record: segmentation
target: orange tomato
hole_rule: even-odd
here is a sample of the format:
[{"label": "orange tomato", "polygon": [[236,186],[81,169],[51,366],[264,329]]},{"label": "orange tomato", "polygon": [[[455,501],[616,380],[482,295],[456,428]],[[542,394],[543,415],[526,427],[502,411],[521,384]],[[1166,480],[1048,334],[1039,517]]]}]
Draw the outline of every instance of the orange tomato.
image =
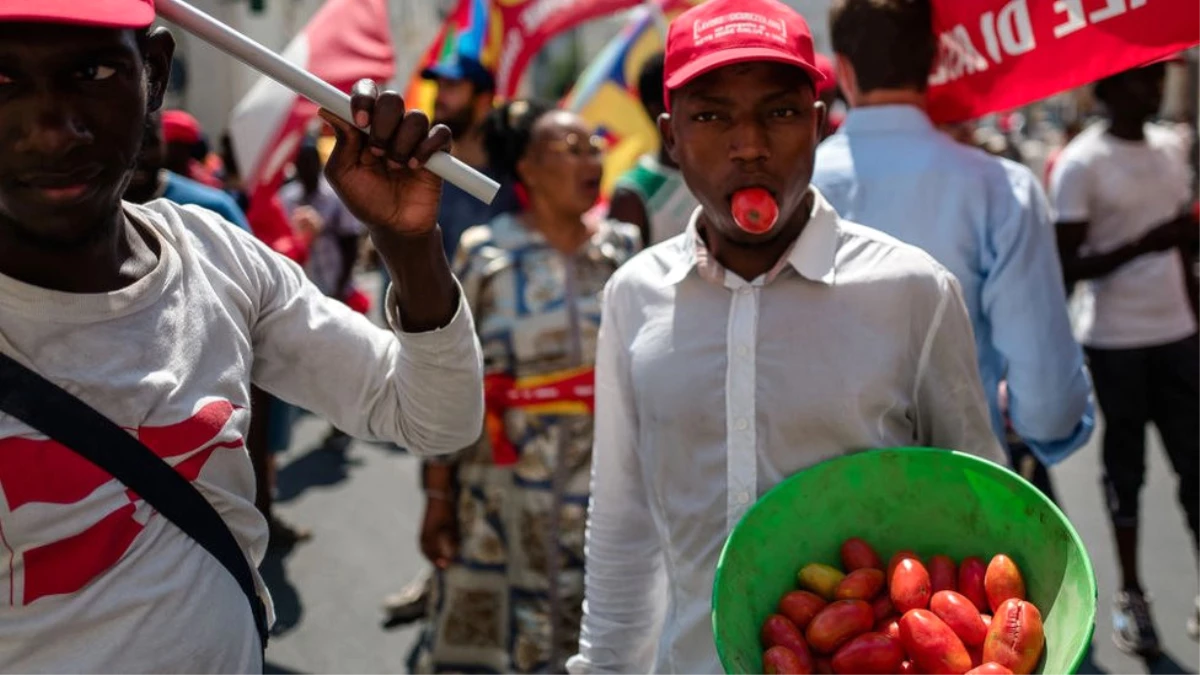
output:
[{"label": "orange tomato", "polygon": [[985,574],[984,585],[989,607],[994,611],[1007,600],[1014,598],[1021,600],[1025,600],[1025,586],[1021,573],[1014,561],[1004,554],[996,554],[988,565]]},{"label": "orange tomato", "polygon": [[934,594],[930,602],[930,610],[947,624],[963,642],[968,647],[982,645],[987,635],[988,629],[976,608],[965,596],[953,591],[941,591]]}]

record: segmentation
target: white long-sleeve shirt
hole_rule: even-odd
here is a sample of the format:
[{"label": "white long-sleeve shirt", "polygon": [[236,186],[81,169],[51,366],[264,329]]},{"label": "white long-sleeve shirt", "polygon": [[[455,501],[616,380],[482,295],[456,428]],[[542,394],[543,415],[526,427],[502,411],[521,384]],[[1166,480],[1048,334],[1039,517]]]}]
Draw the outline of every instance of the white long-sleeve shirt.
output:
[{"label": "white long-sleeve shirt", "polygon": [[[455,319],[439,330],[412,335],[399,329],[393,300],[388,308],[394,332],[378,328],[340,302],[324,297],[297,266],[208,211],[158,200],[146,206],[124,205],[158,255],[156,266],[137,282],[111,293],[73,294],[46,290],[0,275],[0,350],[47,377],[128,430],[191,482],[216,507],[255,569],[264,557],[268,525],[255,507],[255,475],[244,444],[250,417],[249,382],[322,416],[357,437],[391,440],[422,454],[452,452],[474,441],[482,422],[482,359],[470,312],[461,301]],[[5,414],[0,414],[0,670],[7,672],[262,672],[259,642],[247,600],[229,572],[206,551],[104,471]]]},{"label": "white long-sleeve shirt", "polygon": [[[789,475],[827,459],[864,449],[916,445],[957,449],[998,462],[1006,461],[991,426],[977,365],[972,329],[955,278],[925,253],[868,228],[843,221],[818,193],[808,225],[774,270],[749,283],[720,267],[707,251],[695,228],[699,210],[684,234],[645,251],[617,272],[607,287],[598,349],[592,493],[586,544],[586,599],[579,654],[568,663],[570,672],[624,672],[720,673],[710,622],[711,590],[718,556],[729,531],[754,500]],[[664,567],[669,595],[661,637],[656,647],[656,578]]]}]

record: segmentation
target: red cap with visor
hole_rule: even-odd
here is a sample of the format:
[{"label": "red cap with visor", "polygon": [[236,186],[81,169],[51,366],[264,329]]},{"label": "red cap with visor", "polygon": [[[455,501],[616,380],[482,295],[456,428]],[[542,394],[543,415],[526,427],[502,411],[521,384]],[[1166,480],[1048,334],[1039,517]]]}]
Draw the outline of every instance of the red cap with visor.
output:
[{"label": "red cap with visor", "polygon": [[145,28],[155,20],[154,0],[0,0],[0,22],[20,22],[55,23],[112,28]]},{"label": "red cap with visor", "polygon": [[664,58],[664,101],[669,112],[671,91],[712,70],[732,64],[759,61],[779,62],[802,68],[818,88],[826,77],[817,66],[811,32],[803,17],[778,0],[708,0],[680,15],[670,24]]}]

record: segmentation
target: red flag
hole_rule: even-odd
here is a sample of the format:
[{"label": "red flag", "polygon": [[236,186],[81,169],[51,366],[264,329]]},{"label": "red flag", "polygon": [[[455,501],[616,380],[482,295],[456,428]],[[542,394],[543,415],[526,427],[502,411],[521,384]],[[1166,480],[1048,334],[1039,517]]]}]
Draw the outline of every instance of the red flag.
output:
[{"label": "red flag", "polygon": [[[382,82],[390,79],[394,72],[394,52],[389,30],[386,0],[328,0],[284,51],[283,57],[347,93],[358,79],[369,78]],[[260,79],[233,111],[229,129],[240,169],[250,198],[250,212],[270,212],[270,204],[283,180],[283,170],[292,159],[310,123],[316,115],[317,106],[282,85],[264,77]]]},{"label": "red flag", "polygon": [[1200,2],[1191,0],[935,0],[934,27],[939,36],[939,57],[930,78],[929,112],[938,123],[962,121],[1018,107],[1180,51],[1200,43]]},{"label": "red flag", "polygon": [[500,56],[496,69],[497,94],[505,98],[511,98],[518,88],[521,78],[533,57],[549,39],[582,23],[640,5],[642,0],[492,0],[499,11],[502,24]]}]

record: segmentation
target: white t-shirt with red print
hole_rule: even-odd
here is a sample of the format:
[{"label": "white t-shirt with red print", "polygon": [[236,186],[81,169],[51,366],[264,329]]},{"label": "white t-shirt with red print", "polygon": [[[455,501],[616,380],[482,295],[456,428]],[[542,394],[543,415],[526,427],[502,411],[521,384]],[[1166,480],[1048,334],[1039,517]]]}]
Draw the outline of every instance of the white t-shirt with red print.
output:
[{"label": "white t-shirt with red print", "polygon": [[[268,527],[254,505],[255,475],[244,444],[250,417],[247,372],[265,390],[321,415],[354,436],[390,440],[421,453],[447,453],[473,442],[482,420],[481,359],[470,313],[463,304],[447,327],[421,335],[385,331],[316,289],[297,266],[206,210],[160,201],[124,207],[159,253],[155,269],[134,284],[109,294],[68,294],[30,286],[0,274],[0,349],[71,392],[130,432],[192,482],[222,516],[255,569],[265,554]],[[248,602],[230,573],[203,548],[101,469],[8,416],[0,413],[0,670],[7,672],[261,672],[260,646]],[[259,592],[270,601],[258,575]],[[396,327],[394,303],[388,313]]]}]

